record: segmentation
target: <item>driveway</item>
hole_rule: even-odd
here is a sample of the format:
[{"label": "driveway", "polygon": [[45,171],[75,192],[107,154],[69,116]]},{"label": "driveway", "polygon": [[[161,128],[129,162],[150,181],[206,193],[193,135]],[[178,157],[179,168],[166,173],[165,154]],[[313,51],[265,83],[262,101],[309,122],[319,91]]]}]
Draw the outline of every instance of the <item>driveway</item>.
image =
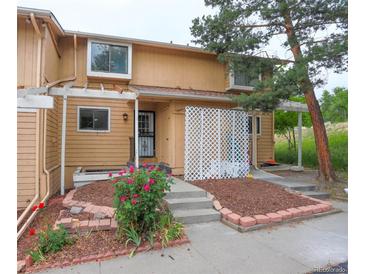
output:
[{"label": "driveway", "polygon": [[50,270],[42,273],[64,273],[111,274],[118,273],[139,274],[144,273],[173,274],[188,273],[192,274],[211,273],[261,273],[266,274],[275,273],[282,274],[305,273],[328,264],[337,264],[347,260],[347,242],[348,238],[347,221],[347,203],[333,201],[334,207],[344,210],[344,212],[319,218],[284,225],[269,229],[254,231],[242,234],[230,228],[219,222],[191,225],[187,227],[187,234],[191,241],[191,244],[173,248],[169,248],[162,251],[155,251],[138,254],[130,259],[125,256],[105,261],[72,266],[67,268]]}]

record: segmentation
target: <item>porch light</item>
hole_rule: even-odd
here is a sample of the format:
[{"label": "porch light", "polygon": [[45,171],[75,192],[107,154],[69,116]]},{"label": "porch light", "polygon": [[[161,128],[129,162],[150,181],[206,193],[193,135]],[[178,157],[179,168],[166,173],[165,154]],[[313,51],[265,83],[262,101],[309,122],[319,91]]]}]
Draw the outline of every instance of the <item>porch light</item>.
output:
[{"label": "porch light", "polygon": [[122,117],[123,115],[123,120],[126,121],[128,120],[128,114],[127,113],[123,113]]}]

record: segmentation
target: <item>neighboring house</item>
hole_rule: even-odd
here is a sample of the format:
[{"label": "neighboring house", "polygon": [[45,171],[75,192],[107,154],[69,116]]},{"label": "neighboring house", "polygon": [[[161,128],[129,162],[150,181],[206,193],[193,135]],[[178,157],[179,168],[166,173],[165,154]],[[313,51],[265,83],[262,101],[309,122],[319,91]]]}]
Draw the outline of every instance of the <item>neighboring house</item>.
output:
[{"label": "neighboring house", "polygon": [[[63,30],[51,11],[23,8],[18,8],[18,81],[18,96],[22,91],[32,95],[22,97],[22,104],[18,103],[18,208],[24,208],[59,191],[62,181],[66,189],[73,187],[73,174],[78,167],[85,169],[117,169],[134,160],[135,149],[134,140],[134,116],[138,113],[139,142],[138,146],[140,161],[163,162],[171,166],[173,174],[184,174],[184,110],[186,106],[206,106],[218,108],[233,108],[238,106],[230,101],[228,94],[235,92],[252,92],[250,82],[245,75],[229,75],[226,65],[218,62],[216,54],[204,51],[198,48],[173,44]],[[257,121],[256,134],[252,134],[255,141],[250,147],[251,160],[255,164],[274,158],[274,125],[273,114],[256,112],[250,117]],[[257,75],[257,80],[269,76],[270,72]],[[38,97],[32,101],[32,96]]]}]

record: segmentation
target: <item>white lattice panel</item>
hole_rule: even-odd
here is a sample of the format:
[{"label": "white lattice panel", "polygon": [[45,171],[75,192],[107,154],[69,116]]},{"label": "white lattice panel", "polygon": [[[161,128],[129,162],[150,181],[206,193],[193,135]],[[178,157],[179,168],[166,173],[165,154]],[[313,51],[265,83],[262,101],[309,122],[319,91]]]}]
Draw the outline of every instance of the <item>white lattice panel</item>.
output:
[{"label": "white lattice panel", "polygon": [[234,178],[246,176],[249,171],[249,141],[248,114],[242,111],[236,110],[219,109],[196,107],[189,106],[185,108],[185,151],[184,174],[185,180],[197,180],[213,178]]}]

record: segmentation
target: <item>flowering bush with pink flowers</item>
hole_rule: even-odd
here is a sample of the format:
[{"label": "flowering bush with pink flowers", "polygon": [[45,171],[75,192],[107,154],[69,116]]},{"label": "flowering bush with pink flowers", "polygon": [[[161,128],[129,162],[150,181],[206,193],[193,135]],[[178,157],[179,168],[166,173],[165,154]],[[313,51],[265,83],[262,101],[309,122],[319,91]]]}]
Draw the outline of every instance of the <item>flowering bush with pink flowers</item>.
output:
[{"label": "flowering bush with pink flowers", "polygon": [[115,188],[114,199],[114,206],[116,209],[116,219],[118,223],[118,231],[121,235],[127,229],[132,229],[140,235],[145,235],[150,232],[155,231],[159,221],[159,215],[161,214],[163,206],[163,199],[165,192],[170,190],[170,187],[173,182],[171,176],[153,166],[148,167],[144,164],[144,168],[136,169],[132,166],[127,170],[121,170],[116,177],[110,176]]}]

